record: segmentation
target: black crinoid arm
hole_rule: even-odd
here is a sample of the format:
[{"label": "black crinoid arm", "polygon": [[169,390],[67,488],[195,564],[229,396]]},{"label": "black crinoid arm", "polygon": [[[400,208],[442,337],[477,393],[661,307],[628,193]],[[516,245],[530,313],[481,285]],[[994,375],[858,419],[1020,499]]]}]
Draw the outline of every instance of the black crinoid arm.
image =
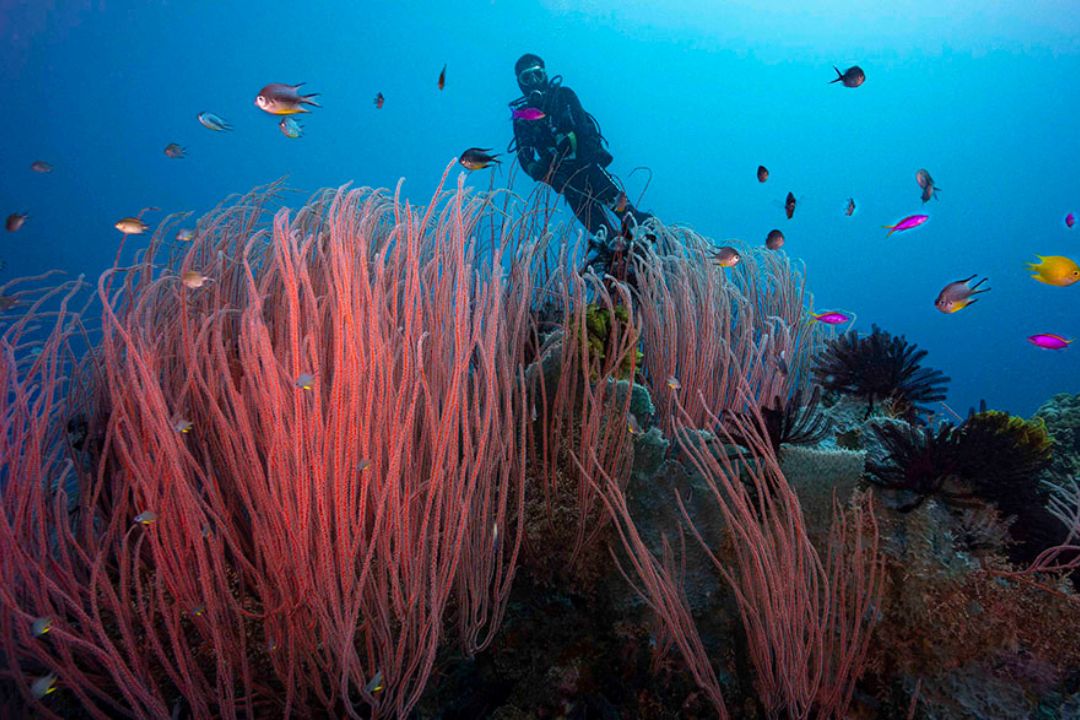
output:
[{"label": "black crinoid arm", "polygon": [[896,509],[904,514],[921,506],[927,499],[936,496],[951,504],[966,505],[975,497],[963,483],[964,472],[960,433],[956,427],[948,423],[941,423],[936,429],[896,422],[881,424],[876,422],[870,426],[880,441],[884,456],[869,459],[866,469],[866,479],[872,484],[899,493],[901,500]]},{"label": "black crinoid arm", "polygon": [[895,414],[911,422],[928,412],[927,405],[944,399],[949,378],[937,370],[920,365],[927,352],[908,342],[904,336],[894,336],[874,325],[870,334],[861,336],[855,331],[848,332],[830,341],[817,360],[814,371],[816,381],[827,391],[864,398],[868,403],[866,416],[869,417],[878,401],[889,401]]}]

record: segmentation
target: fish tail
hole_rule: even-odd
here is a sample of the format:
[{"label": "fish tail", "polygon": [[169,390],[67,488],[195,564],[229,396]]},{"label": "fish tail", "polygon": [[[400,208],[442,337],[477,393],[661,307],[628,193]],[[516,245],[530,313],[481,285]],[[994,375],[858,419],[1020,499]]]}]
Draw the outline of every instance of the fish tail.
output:
[{"label": "fish tail", "polygon": [[883,229],[888,229],[891,231],[885,236],[887,237],[891,236],[896,230],[896,226],[882,226]]},{"label": "fish tail", "polygon": [[831,84],[842,80],[843,78],[843,73],[835,66],[834,65],[834,70],[835,70],[838,76],[837,78],[829,82],[828,84]]},{"label": "fish tail", "polygon": [[309,104],[315,107],[322,107],[319,103],[310,99],[319,95],[319,93],[314,93],[301,96],[301,103]]}]

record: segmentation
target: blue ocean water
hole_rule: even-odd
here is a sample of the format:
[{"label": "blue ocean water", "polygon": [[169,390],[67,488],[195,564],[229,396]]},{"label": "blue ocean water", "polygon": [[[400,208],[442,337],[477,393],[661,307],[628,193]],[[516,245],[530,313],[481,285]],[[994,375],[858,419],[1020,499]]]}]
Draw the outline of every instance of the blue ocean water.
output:
[{"label": "blue ocean water", "polygon": [[[118,218],[155,205],[151,225],[171,211],[206,211],[224,197],[288,175],[289,186],[309,190],[346,183],[392,187],[404,176],[406,197],[425,203],[448,162],[469,145],[504,149],[512,136],[507,102],[518,96],[512,65],[522,52],[538,52],[598,119],[633,198],[644,187],[646,165],[653,175],[641,205],[668,223],[685,223],[718,240],[735,237],[757,244],[775,226],[787,235],[786,252],[804,261],[817,308],[855,311],[861,331],[875,323],[928,349],[927,363],[952,377],[949,402],[961,412],[984,397],[991,406],[1027,415],[1054,392],[1080,392],[1080,344],[1061,352],[1042,351],[1025,342],[1028,335],[1047,332],[1080,338],[1080,287],[1049,287],[1030,280],[1024,266],[1038,254],[1080,257],[1080,228],[1065,228],[1066,212],[1080,213],[1079,135],[1080,15],[1071,1],[1010,2],[982,8],[968,2],[707,2],[701,1],[380,3],[210,2],[7,2],[0,5],[0,72],[7,118],[0,139],[0,214],[25,211],[32,217],[20,231],[3,235],[4,280],[54,267],[93,278],[112,263],[120,235],[111,227]],[[304,81],[323,106],[303,118],[305,137],[290,141],[252,101],[265,83]],[[954,316],[938,313],[932,302],[945,283],[974,274],[989,276],[992,292]],[[925,227],[886,238],[881,226],[922,211],[931,216]],[[854,90],[827,82],[853,63],[866,70],[867,83]],[[927,167],[943,191],[924,206],[914,176]],[[234,125],[232,133],[213,133],[196,122],[199,111],[216,112]],[[793,220],[785,219],[781,203],[789,190],[800,200]],[[161,150],[172,141],[188,148],[185,160],[169,160]],[[35,159],[55,165],[49,175],[29,171]],[[772,171],[765,185],[753,177],[759,163]],[[857,200],[855,216],[842,213],[848,196]],[[446,64],[446,89],[439,92],[435,79]],[[486,188],[490,177],[480,172],[468,181]],[[380,111],[371,102],[378,91],[387,99]]]}]

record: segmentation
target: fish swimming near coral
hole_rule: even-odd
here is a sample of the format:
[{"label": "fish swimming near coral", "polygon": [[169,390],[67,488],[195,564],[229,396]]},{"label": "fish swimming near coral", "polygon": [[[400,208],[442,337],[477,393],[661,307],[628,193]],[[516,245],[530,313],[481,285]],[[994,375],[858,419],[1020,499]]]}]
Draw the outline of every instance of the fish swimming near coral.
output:
[{"label": "fish swimming near coral", "polygon": [[132,522],[144,525],[150,525],[157,521],[158,517],[157,513],[152,511],[144,511],[136,515]]},{"label": "fish swimming near coral", "polygon": [[714,262],[722,267],[729,268],[733,267],[738,264],[741,259],[740,255],[736,249],[730,246],[723,246],[713,253],[711,258]]},{"label": "fish swimming near coral", "polygon": [[1033,271],[1032,278],[1045,284],[1062,287],[1070,286],[1080,280],[1080,266],[1070,258],[1062,256],[1037,256],[1040,262],[1036,263],[1028,263],[1027,269]]},{"label": "fish swimming near coral", "polygon": [[460,164],[471,171],[486,168],[495,163],[502,163],[498,158],[498,154],[491,155],[489,153],[492,148],[482,148],[472,147],[462,152],[459,158]]},{"label": "fish swimming near coral", "polygon": [[43,698],[56,690],[56,685],[58,678],[54,673],[50,673],[38,678],[31,686],[31,693],[35,699],[39,700]]},{"label": "fish swimming near coral", "polygon": [[260,90],[255,100],[255,105],[265,112],[275,115],[287,115],[311,112],[305,106],[322,107],[311,98],[316,97],[319,93],[300,94],[299,90],[305,83],[290,85],[282,83],[270,83]]},{"label": "fish swimming near coral", "polygon": [[881,226],[890,230],[886,237],[891,236],[894,232],[910,230],[923,224],[929,220],[929,215],[912,215],[906,217],[892,226]]},{"label": "fish swimming near coral", "polygon": [[115,223],[114,226],[117,230],[127,235],[134,234],[144,234],[150,227],[140,219],[136,217],[125,217]]},{"label": "fish swimming near coral", "polygon": [[1027,339],[1030,343],[1040,348],[1052,350],[1059,350],[1067,348],[1073,341],[1056,334],[1047,333],[1030,336]]},{"label": "fish swimming near coral", "polygon": [[822,313],[815,313],[811,311],[810,314],[812,320],[821,323],[831,325],[836,325],[846,323],[852,320],[852,317],[842,312],[836,311],[829,311]]},{"label": "fish swimming near coral", "polygon": [[845,87],[854,88],[861,86],[865,81],[866,77],[864,71],[857,65],[849,68],[842,73],[835,65],[834,69],[838,77],[828,83],[831,84],[841,82]]},{"label": "fish swimming near coral", "polygon": [[990,288],[977,289],[989,279],[984,277],[970,287],[968,283],[977,276],[973,274],[967,278],[949,283],[941,291],[935,301],[935,307],[945,314],[952,314],[979,301],[971,298],[975,295],[988,292]]},{"label": "fish swimming near coral", "polygon": [[301,373],[294,382],[294,386],[305,391],[309,391],[313,390],[315,377],[313,373]]},{"label": "fish swimming near coral", "polygon": [[184,272],[181,277],[182,284],[189,289],[199,289],[212,279],[198,271],[190,270]]},{"label": "fish swimming near coral", "polygon": [[785,244],[785,235],[778,229],[773,229],[768,234],[765,243],[766,248],[770,250],[779,250]]},{"label": "fish swimming near coral", "polygon": [[37,617],[32,623],[31,628],[32,634],[36,637],[41,637],[48,633],[52,629],[53,621],[51,617]]},{"label": "fish swimming near coral", "polygon": [[185,228],[178,231],[176,239],[181,242],[190,242],[194,239],[195,233],[193,229]]},{"label": "fish swimming near coral", "polygon": [[220,132],[232,130],[232,126],[226,121],[220,117],[212,113],[203,111],[197,115],[198,121],[205,127],[211,130]]}]

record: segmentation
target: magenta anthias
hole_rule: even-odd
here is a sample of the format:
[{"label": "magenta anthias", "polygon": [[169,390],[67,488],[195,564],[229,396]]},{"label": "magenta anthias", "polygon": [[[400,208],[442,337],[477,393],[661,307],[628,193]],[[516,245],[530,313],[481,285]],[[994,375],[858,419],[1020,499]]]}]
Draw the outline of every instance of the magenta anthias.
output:
[{"label": "magenta anthias", "polygon": [[1036,346],[1044,349],[1057,350],[1065,349],[1073,341],[1056,334],[1047,333],[1030,336],[1026,339]]},{"label": "magenta anthias", "polygon": [[929,215],[911,215],[906,217],[896,224],[892,226],[881,226],[890,230],[887,237],[895,232],[908,230],[924,223],[929,219]]}]

